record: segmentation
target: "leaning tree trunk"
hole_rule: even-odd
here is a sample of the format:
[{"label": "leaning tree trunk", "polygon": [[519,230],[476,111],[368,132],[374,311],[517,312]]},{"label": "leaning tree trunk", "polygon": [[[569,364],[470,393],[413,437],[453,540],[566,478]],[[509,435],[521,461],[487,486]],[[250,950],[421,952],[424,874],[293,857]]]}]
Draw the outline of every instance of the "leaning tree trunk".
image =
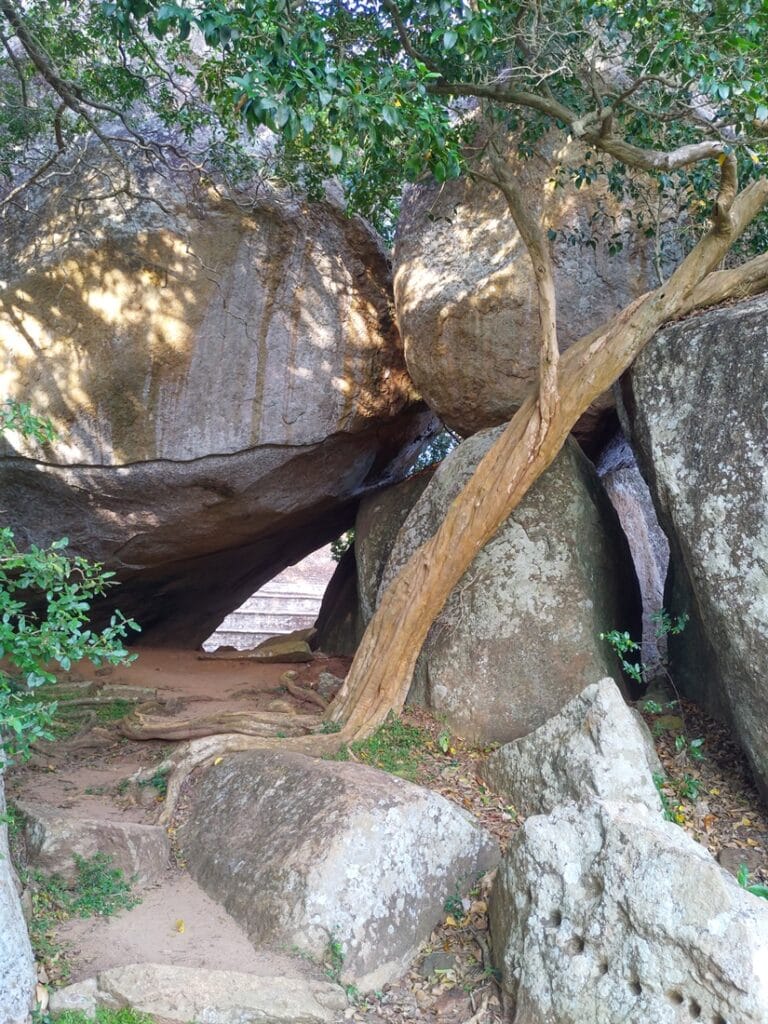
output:
[{"label": "leaning tree trunk", "polygon": [[450,506],[441,527],[413,555],[385,591],[365,633],[344,685],[330,711],[331,720],[342,723],[345,740],[363,738],[382,722],[390,711],[399,712],[405,701],[416,662],[429,628],[472,561],[558,454],[577,420],[600,394],[611,387],[662,325],[694,308],[728,297],[722,289],[743,279],[752,281],[751,290],[766,288],[765,267],[761,257],[757,271],[748,263],[734,278],[712,273],[727,251],[768,200],[768,181],[760,179],[735,197],[735,159],[729,156],[722,164],[721,184],[711,230],[695,247],[665,285],[635,301],[608,324],[578,341],[560,358],[557,402],[547,402],[548,424],[543,424],[536,393],[529,396]]}]

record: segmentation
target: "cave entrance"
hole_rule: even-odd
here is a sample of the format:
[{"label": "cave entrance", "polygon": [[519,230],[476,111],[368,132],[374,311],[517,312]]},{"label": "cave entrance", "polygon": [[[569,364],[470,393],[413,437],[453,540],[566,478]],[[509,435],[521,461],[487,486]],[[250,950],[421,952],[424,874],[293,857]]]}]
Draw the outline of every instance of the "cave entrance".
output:
[{"label": "cave entrance", "polygon": [[203,649],[209,653],[221,647],[233,647],[239,650],[251,649],[270,637],[312,627],[317,619],[325,591],[337,565],[331,554],[331,544],[312,553],[296,564],[285,569],[248,598],[236,609],[229,613],[203,644]]}]

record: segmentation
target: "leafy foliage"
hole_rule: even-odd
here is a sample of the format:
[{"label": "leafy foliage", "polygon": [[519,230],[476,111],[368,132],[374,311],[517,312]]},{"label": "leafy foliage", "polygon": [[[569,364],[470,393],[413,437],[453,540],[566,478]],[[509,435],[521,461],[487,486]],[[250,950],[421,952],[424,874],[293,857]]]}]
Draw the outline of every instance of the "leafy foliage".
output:
[{"label": "leafy foliage", "polygon": [[[44,79],[17,46],[1,58],[8,68],[0,133],[8,167],[47,136],[63,150],[106,113],[120,118],[130,131],[109,132],[107,140],[125,139],[148,114],[192,140],[201,126],[215,134],[210,150],[219,166],[253,171],[253,161],[237,143],[238,131],[275,133],[279,175],[319,196],[331,174],[340,179],[352,209],[370,215],[384,231],[392,227],[402,184],[430,172],[438,183],[457,176],[484,153],[489,138],[477,133],[476,100],[502,136],[514,133],[519,154],[525,157],[550,130],[583,138],[586,148],[576,165],[560,168],[553,183],[587,187],[602,177],[619,196],[637,188],[631,159],[605,159],[602,143],[609,135],[651,154],[712,138],[738,153],[743,180],[763,172],[768,150],[768,67],[764,51],[768,11],[762,0],[696,0],[688,4],[578,0],[302,0],[183,0],[174,4],[157,0],[31,0],[23,5],[6,0],[0,6],[8,36],[25,24],[50,72]],[[643,227],[653,232],[655,217],[687,205],[692,225],[705,216],[711,169],[695,162],[671,168],[655,167],[657,200],[637,213]],[[608,230],[609,247],[621,248],[621,236]]]},{"label": "leafy foliage", "polygon": [[[17,547],[12,530],[0,527],[0,654],[6,665],[0,671],[0,750],[7,761],[28,756],[30,745],[37,740],[51,736],[50,728],[56,711],[56,702],[46,704],[29,697],[37,688],[56,681],[56,667],[68,672],[74,660],[89,659],[93,665],[124,663],[132,659],[123,643],[129,630],[139,628],[135,622],[115,613],[107,627],[100,631],[91,630],[88,625],[92,599],[104,593],[114,575],[99,564],[65,553],[69,541],[63,537],[44,549],[34,544],[24,551]],[[7,401],[4,406],[4,425],[38,439],[53,440],[53,432],[49,423],[32,415],[28,407]]]}]

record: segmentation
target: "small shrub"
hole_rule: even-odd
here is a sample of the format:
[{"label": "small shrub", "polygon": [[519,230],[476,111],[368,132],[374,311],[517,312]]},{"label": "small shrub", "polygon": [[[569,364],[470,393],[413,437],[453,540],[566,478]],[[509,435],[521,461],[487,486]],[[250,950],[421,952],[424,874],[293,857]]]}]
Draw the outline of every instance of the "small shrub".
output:
[{"label": "small shrub", "polygon": [[737,880],[740,886],[753,895],[764,899],[768,899],[768,886],[760,884],[749,885],[748,881],[749,877],[749,872],[746,864],[741,864],[738,869]]},{"label": "small shrub", "polygon": [[71,914],[84,918],[95,916],[111,916],[122,910],[129,910],[141,901],[132,894],[131,885],[125,878],[122,870],[112,866],[113,857],[102,853],[96,853],[93,857],[86,859],[76,855],[77,878],[73,899],[69,908]]},{"label": "small shrub", "polygon": [[351,744],[350,748],[357,760],[411,781],[415,779],[421,762],[420,751],[426,748],[429,741],[429,735],[418,727],[408,725],[391,713],[387,720],[368,739]]},{"label": "small shrub", "polygon": [[112,858],[106,854],[98,853],[90,858],[75,857],[77,876],[73,890],[68,888],[60,876],[33,871],[26,876],[32,898],[32,918],[29,929],[30,938],[37,959],[44,963],[52,980],[65,981],[69,975],[69,968],[55,933],[56,925],[73,917],[110,916],[138,905],[140,901],[132,892],[130,883],[125,879],[122,870],[112,867]]}]

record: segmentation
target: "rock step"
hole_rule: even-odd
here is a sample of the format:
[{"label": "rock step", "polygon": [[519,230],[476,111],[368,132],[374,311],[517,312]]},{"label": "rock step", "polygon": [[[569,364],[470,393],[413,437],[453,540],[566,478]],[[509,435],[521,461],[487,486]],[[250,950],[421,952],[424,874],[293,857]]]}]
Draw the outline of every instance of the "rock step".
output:
[{"label": "rock step", "polygon": [[50,1009],[56,1013],[66,1010],[79,1010],[92,1017],[99,1008],[116,1009],[128,1007],[164,1020],[168,1024],[254,1024],[330,1024],[347,1008],[347,999],[341,986],[325,981],[300,977],[257,975],[231,971],[152,964],[134,964],[103,971],[92,977],[51,994]]},{"label": "rock step", "polygon": [[76,874],[75,856],[89,858],[98,853],[110,854],[114,867],[122,869],[127,879],[134,879],[137,884],[146,885],[159,881],[168,871],[171,850],[169,838],[163,827],[120,820],[73,816],[70,812],[45,804],[18,799],[14,802],[25,817],[25,836],[29,861],[31,865],[49,874],[58,874],[67,881],[74,881]]}]

